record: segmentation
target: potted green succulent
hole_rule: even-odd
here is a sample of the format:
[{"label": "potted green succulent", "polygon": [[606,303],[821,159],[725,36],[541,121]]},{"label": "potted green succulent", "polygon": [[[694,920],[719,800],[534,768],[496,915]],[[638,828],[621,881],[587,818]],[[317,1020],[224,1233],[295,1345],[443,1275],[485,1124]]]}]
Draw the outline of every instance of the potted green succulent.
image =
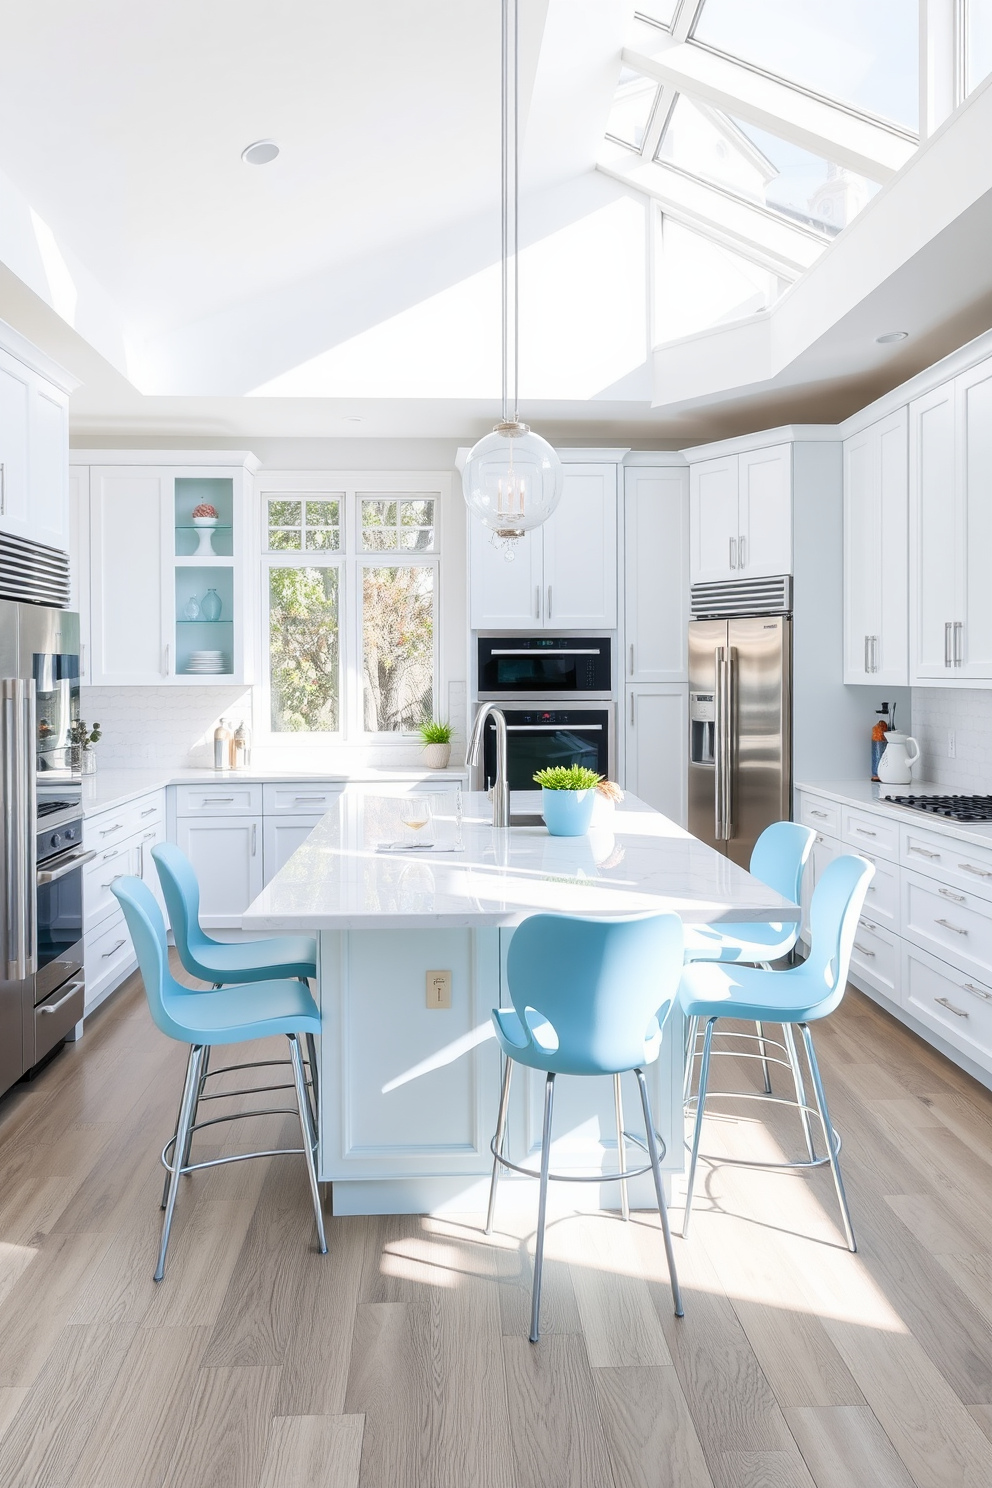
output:
[{"label": "potted green succulent", "polygon": [[75,719],[69,728],[69,763],[72,770],[84,774],[94,774],[96,769],[96,756],[94,747],[101,737],[100,725],[96,723],[91,731],[83,720]]},{"label": "potted green succulent", "polygon": [[587,767],[574,765],[548,767],[535,773],[533,780],[542,787],[542,813],[550,835],[559,836],[580,836],[588,832],[597,795],[596,787],[600,784],[602,777]]},{"label": "potted green succulent", "polygon": [[420,725],[418,731],[422,741],[422,756],[424,763],[429,769],[436,770],[445,769],[449,763],[451,751],[451,742],[454,731],[453,725],[447,721],[427,720]]}]

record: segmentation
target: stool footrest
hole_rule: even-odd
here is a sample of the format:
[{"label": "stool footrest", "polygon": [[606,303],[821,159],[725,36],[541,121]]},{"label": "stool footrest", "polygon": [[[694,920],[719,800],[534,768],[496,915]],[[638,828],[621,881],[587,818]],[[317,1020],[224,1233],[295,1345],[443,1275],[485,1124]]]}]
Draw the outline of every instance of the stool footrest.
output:
[{"label": "stool footrest", "polygon": [[[652,1171],[651,1162],[639,1168],[607,1173],[584,1174],[548,1172],[548,1181],[577,1182],[600,1182],[621,1181],[635,1178]],[[515,1163],[496,1150],[496,1137],[494,1136],[490,1144],[490,1150],[494,1158],[501,1166],[524,1176],[540,1179],[541,1172]],[[648,1151],[646,1143],[637,1136],[624,1131],[623,1138],[645,1151]],[[662,1137],[656,1132],[656,1138],[659,1145],[659,1159],[663,1159],[667,1152],[667,1147]]]}]

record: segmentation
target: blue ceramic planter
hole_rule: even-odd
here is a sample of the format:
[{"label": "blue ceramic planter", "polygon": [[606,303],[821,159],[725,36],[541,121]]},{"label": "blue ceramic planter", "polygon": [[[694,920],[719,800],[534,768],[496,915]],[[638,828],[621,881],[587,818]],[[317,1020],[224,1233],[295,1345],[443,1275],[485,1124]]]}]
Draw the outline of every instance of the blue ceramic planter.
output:
[{"label": "blue ceramic planter", "polygon": [[596,799],[595,788],[577,791],[563,790],[552,790],[542,787],[542,812],[549,834],[564,837],[584,835],[589,829]]}]

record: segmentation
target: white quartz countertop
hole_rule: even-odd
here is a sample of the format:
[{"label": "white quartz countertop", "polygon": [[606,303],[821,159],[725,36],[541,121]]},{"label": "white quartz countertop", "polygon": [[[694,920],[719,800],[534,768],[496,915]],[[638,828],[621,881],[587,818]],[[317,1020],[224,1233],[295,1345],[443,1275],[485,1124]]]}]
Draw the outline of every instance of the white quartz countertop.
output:
[{"label": "white quartz countertop", "polygon": [[173,785],[216,785],[221,782],[273,783],[303,781],[324,784],[378,783],[382,784],[418,781],[466,781],[466,771],[457,769],[430,771],[413,767],[392,770],[370,767],[357,767],[350,771],[340,769],[323,772],[319,770],[267,766],[233,771],[219,771],[209,768],[182,768],[170,770],[159,768],[107,769],[82,778],[82,803],[84,816],[93,816],[105,810],[112,810],[147,793]]},{"label": "white quartz countertop", "polygon": [[[396,799],[387,802],[370,787],[335,805],[243,915],[243,928],[252,930],[399,929],[513,926],[537,911],[609,916],[649,912],[676,912],[688,923],[772,920],[795,923],[800,911],[742,869],[631,795],[617,808],[609,825],[597,826],[581,838],[552,837],[543,825],[492,829],[488,797],[475,793],[463,795],[464,815],[460,828],[453,814],[437,816],[433,850],[378,852],[378,844],[403,835]],[[540,809],[540,792],[514,795],[514,809]]]},{"label": "white quartz countertop", "polygon": [[796,785],[797,790],[819,795],[842,804],[856,807],[923,828],[938,831],[956,839],[992,847],[992,823],[972,823],[952,821],[921,810],[897,805],[886,798],[883,792],[899,795],[951,795],[956,793],[931,782],[915,781],[910,785],[893,786],[857,780],[853,781],[803,782]]}]

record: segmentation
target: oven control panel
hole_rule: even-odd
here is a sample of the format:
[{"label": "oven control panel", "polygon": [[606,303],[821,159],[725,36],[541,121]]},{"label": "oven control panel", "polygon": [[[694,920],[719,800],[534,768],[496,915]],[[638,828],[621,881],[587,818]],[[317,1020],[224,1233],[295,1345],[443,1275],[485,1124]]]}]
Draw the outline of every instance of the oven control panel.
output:
[{"label": "oven control panel", "polygon": [[45,829],[38,833],[36,843],[36,859],[39,864],[72,848],[80,845],[82,841],[82,819],[77,819],[53,828]]}]

